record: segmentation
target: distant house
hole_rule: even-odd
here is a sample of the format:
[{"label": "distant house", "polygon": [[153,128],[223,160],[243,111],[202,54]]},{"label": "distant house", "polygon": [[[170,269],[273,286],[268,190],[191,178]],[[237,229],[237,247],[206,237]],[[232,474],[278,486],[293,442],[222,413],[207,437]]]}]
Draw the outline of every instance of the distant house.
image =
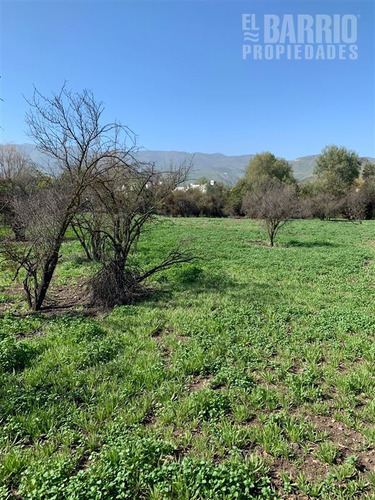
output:
[{"label": "distant house", "polygon": [[180,186],[175,189],[175,191],[181,191],[185,192],[189,190],[190,189],[196,189],[200,191],[206,195],[208,186],[213,186],[217,183],[216,182],[215,180],[210,180],[209,182],[202,184],[195,184],[191,183],[185,186]]}]

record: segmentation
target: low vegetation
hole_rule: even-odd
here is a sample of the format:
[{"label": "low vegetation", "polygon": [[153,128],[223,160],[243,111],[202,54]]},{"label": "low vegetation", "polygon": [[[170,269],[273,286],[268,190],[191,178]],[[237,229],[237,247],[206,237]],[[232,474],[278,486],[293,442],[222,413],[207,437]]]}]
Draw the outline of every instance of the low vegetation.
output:
[{"label": "low vegetation", "polygon": [[275,248],[257,244],[263,237],[263,229],[251,219],[162,218],[139,237],[137,252],[130,255],[131,266],[147,269],[157,265],[160,255],[173,250],[188,234],[192,253],[204,258],[170,268],[147,279],[150,293],[136,304],[121,305],[108,312],[91,308],[86,301],[85,285],[102,264],[88,258],[71,228],[61,244],[60,256],[42,312],[29,313],[22,295],[22,276],[16,282],[7,264],[2,261],[0,307],[0,454],[0,498],[49,499],[264,499],[271,498],[372,499],[375,485],[375,407],[373,397],[375,386],[375,312],[374,221],[355,224],[346,221],[292,220],[279,234]]}]

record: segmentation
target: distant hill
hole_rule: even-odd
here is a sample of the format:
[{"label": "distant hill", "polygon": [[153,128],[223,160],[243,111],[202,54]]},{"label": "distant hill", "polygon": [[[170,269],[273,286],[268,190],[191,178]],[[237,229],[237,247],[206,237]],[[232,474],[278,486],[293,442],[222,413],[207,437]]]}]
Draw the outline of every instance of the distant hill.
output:
[{"label": "distant hill", "polygon": [[[246,167],[254,156],[253,154],[236,156],[227,156],[220,153],[206,154],[208,153],[191,153],[175,151],[152,151],[144,150],[137,153],[139,160],[145,162],[153,161],[159,169],[168,168],[171,162],[176,165],[186,162],[192,161],[193,165],[193,169],[190,177],[193,180],[203,176],[212,179],[219,181],[224,181],[233,184],[244,175]],[[316,161],[318,155],[310,155],[290,160],[289,160],[296,178],[301,182],[305,182],[313,178],[313,172]],[[31,144],[16,144],[15,146],[21,151],[29,155],[34,162],[46,168],[50,163],[47,158],[43,155]],[[367,158],[370,162],[375,163],[375,158]]]},{"label": "distant hill", "polygon": [[225,181],[231,183],[236,183],[238,179],[242,177],[246,167],[255,155],[228,156],[218,153],[211,154],[201,153],[191,153],[172,151],[140,151],[137,156],[142,161],[154,161],[159,168],[168,167],[171,161],[175,166],[183,162],[188,162],[192,161],[193,166],[191,174],[191,179],[197,179],[202,176],[219,181]]},{"label": "distant hill", "polygon": [[316,160],[319,155],[310,155],[288,161],[292,167],[294,174],[295,178],[303,183],[314,178],[313,173],[316,162]]}]

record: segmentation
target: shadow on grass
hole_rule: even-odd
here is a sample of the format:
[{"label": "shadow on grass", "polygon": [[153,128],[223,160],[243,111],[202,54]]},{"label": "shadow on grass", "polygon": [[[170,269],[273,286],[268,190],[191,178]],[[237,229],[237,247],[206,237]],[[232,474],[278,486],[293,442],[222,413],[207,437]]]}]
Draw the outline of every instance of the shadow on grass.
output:
[{"label": "shadow on grass", "polygon": [[[186,307],[194,307],[195,299],[204,295],[220,296],[224,295],[234,301],[264,304],[270,304],[279,301],[281,297],[278,287],[272,286],[265,283],[249,282],[238,282],[226,273],[204,269],[195,270],[195,272],[185,268],[176,273],[169,280],[158,283],[150,283],[145,289],[145,294],[134,299],[124,306],[136,306],[128,310],[137,315],[136,305],[148,308],[164,309],[168,307],[181,306],[181,297],[186,300]],[[93,317],[110,314],[113,309],[96,306],[90,303],[89,297],[86,292],[81,291],[82,296],[74,298],[63,293],[67,287],[60,287],[53,299],[49,297],[39,313],[29,311],[19,314],[20,317],[39,314],[49,319],[62,316],[73,316]]]},{"label": "shadow on grass", "polygon": [[272,248],[269,242],[270,241],[262,240],[246,240],[246,242],[252,245],[264,246],[265,247]]},{"label": "shadow on grass", "polygon": [[173,299],[180,300],[180,294],[183,293],[193,297],[199,294],[206,292],[228,293],[236,289],[242,288],[242,284],[237,283],[227,275],[215,274],[210,274],[205,271],[194,277],[188,276],[181,273],[175,276],[172,280],[160,283],[156,286],[151,285],[146,288],[147,293],[142,297],[138,298],[132,305],[140,304],[152,307],[165,307],[166,302],[171,302]]},{"label": "shadow on grass", "polygon": [[198,296],[202,297],[205,293],[210,294],[212,299],[215,300],[215,296],[211,293],[215,293],[221,297],[225,296],[235,303],[244,303],[244,302],[270,305],[271,304],[279,303],[283,295],[277,286],[264,283],[260,283],[254,282],[250,283],[236,282],[225,276],[217,280],[213,278],[209,279],[199,280],[195,283],[183,284],[169,283],[167,288],[159,289],[151,289],[148,294],[136,301],[133,305],[142,304],[143,307],[158,308],[181,306],[181,295],[183,295],[187,307],[195,307],[195,301]]},{"label": "shadow on grass", "polygon": [[282,246],[287,247],[297,247],[310,248],[329,247],[333,248],[341,246],[339,244],[326,241],[318,241],[306,242],[298,240],[290,240],[290,241],[283,244]]},{"label": "shadow on grass", "polygon": [[357,224],[361,224],[358,220],[352,219],[342,219],[344,218],[337,219],[334,218],[325,220],[327,222],[335,222],[333,223],[339,222],[346,223]]}]

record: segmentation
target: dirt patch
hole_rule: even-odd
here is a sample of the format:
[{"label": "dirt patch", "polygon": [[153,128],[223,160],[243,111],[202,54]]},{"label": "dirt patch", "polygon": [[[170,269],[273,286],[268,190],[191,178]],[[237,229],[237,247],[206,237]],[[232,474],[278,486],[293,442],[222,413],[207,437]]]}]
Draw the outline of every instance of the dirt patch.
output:
[{"label": "dirt patch", "polygon": [[[78,314],[83,314],[89,316],[95,316],[106,311],[105,309],[90,306],[90,295],[87,290],[87,285],[86,280],[79,283],[71,283],[67,285],[59,285],[54,282],[52,282],[42,308],[40,311],[48,316],[69,313]],[[25,307],[27,306],[22,284],[4,288],[3,293],[10,296],[9,301],[0,304],[0,312],[4,312],[9,310],[13,310],[15,305],[22,303]]]},{"label": "dirt patch", "polygon": [[185,336],[181,335],[176,335],[176,340],[180,342],[185,345],[188,343],[189,338]]},{"label": "dirt patch", "polygon": [[45,334],[43,327],[40,327],[30,332],[24,333],[25,332],[17,333],[15,334],[16,338],[20,339],[18,340],[25,339],[31,339],[35,337],[41,336]]},{"label": "dirt patch", "polygon": [[316,482],[324,479],[329,471],[331,467],[329,464],[321,462],[319,459],[314,456],[314,452],[312,450],[311,453],[305,454],[303,457],[304,462],[302,470],[308,480],[311,481]]},{"label": "dirt patch", "polygon": [[202,389],[208,385],[208,383],[215,377],[212,375],[206,375],[208,376],[200,377],[194,377],[193,382],[193,383],[189,385],[189,392],[190,394],[197,391]]},{"label": "dirt patch", "polygon": [[[168,326],[164,328],[163,326],[158,326],[156,329],[151,332],[151,337],[156,339],[160,339],[165,334],[169,335],[174,333],[174,329],[172,327]],[[179,334],[175,334],[174,336],[176,340],[184,344],[188,343],[188,337]]]},{"label": "dirt patch", "polygon": [[6,286],[2,287],[1,292],[12,297],[17,298],[17,296],[23,295],[23,287],[21,283],[12,282],[14,283],[10,286]]},{"label": "dirt patch", "polygon": [[156,422],[157,418],[153,409],[152,409],[144,415],[141,421],[142,424],[146,426],[154,426]]},{"label": "dirt patch", "polygon": [[163,328],[161,327],[157,327],[156,329],[151,332],[151,336],[152,338],[156,338],[160,337],[163,333]]},{"label": "dirt patch", "polygon": [[328,435],[329,439],[335,443],[341,448],[347,448],[353,451],[353,454],[361,448],[365,443],[364,437],[358,432],[347,427],[344,423],[340,422],[329,416],[317,415],[309,416],[309,419],[316,429],[320,431],[325,431]]},{"label": "dirt patch", "polygon": [[375,450],[372,446],[368,447],[365,439],[363,435],[357,431],[349,428],[343,423],[329,416],[315,415],[309,418],[317,430],[327,432],[328,438],[338,446],[340,456],[336,463],[341,463],[349,456],[354,455],[358,457],[357,463],[358,467],[361,471],[375,471]]},{"label": "dirt patch", "polygon": [[56,308],[73,309],[79,307],[86,306],[86,307],[90,305],[90,301],[89,294],[87,290],[87,283],[77,283],[79,284],[59,285],[52,285],[44,305],[44,309],[58,309]]},{"label": "dirt patch", "polygon": [[169,335],[172,334],[174,334],[174,338],[178,341],[184,344],[186,344],[190,338],[183,335],[176,333],[172,327],[168,326],[165,329],[165,333]]},{"label": "dirt patch", "polygon": [[172,352],[171,348],[169,346],[165,345],[161,337],[159,336],[158,336],[154,338],[154,339],[158,346],[161,353],[163,359],[169,358]]},{"label": "dirt patch", "polygon": [[91,453],[87,452],[80,456],[80,457],[78,460],[76,467],[75,473],[79,472],[78,471],[87,469],[91,466],[92,462],[92,461],[90,458],[90,454]]},{"label": "dirt patch", "polygon": [[170,363],[169,359],[173,351],[172,351],[171,347],[166,344],[163,337],[164,329],[160,327],[159,327],[152,332],[151,331],[151,336],[155,342],[161,355],[161,359],[164,367],[168,368],[169,366],[170,368]]},{"label": "dirt patch", "polygon": [[5,313],[14,310],[17,305],[22,301],[24,297],[23,286],[20,284],[12,284],[12,286],[2,287],[0,293],[6,297],[4,301],[0,302],[0,313],[4,314]]},{"label": "dirt patch", "polygon": [[[328,464],[321,462],[316,455],[318,447],[318,443],[309,443],[309,450],[296,443],[289,443],[294,452],[294,457],[289,458],[281,457],[273,457],[258,445],[249,452],[258,452],[268,464],[270,469],[270,476],[273,484],[277,491],[283,492],[283,475],[287,475],[293,484],[297,482],[299,473],[303,473],[307,480],[313,483],[316,483],[325,479],[332,466]],[[354,455],[358,457],[356,464],[357,473],[375,472],[375,449],[371,447],[366,450],[366,441],[363,435],[359,432],[348,427],[330,416],[316,415],[304,416],[305,420],[309,420],[317,430],[326,432],[328,438],[338,446],[339,452],[339,456],[336,461],[337,465],[341,464],[350,456]],[[304,499],[308,497],[300,492],[294,492],[283,495],[283,498],[292,499]]]},{"label": "dirt patch", "polygon": [[[329,466],[320,462],[312,456],[308,455],[304,459],[304,464],[299,463],[295,463],[283,457],[274,458],[271,466],[270,467],[270,473],[271,480],[277,491],[282,491],[284,486],[282,476],[286,475],[291,479],[294,484],[297,480],[298,474],[302,472],[309,481],[313,481],[315,482],[324,479],[329,469]],[[296,493],[292,493],[282,498],[293,499],[305,499],[309,497],[300,492]]]},{"label": "dirt patch", "polygon": [[361,466],[364,471],[369,471],[374,473],[375,471],[375,449],[371,449],[366,451],[359,454],[358,464]]}]

